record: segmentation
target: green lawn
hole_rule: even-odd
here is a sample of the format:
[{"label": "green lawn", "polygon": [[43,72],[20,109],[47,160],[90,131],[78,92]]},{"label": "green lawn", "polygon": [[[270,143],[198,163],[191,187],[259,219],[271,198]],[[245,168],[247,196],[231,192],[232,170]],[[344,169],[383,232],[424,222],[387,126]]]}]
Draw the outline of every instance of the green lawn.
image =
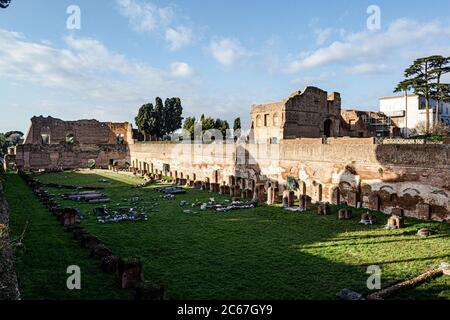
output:
[{"label": "green lawn", "polygon": [[[96,235],[119,256],[140,258],[143,263],[146,280],[165,285],[168,299],[335,299],[335,293],[344,288],[366,293],[367,266],[375,264],[382,267],[382,280],[409,278],[450,259],[450,228],[449,224],[429,223],[406,219],[406,228],[394,231],[383,229],[387,217],[378,213],[379,224],[372,226],[361,226],[357,217],[350,221],[338,221],[335,215],[319,216],[313,213],[292,213],[277,207],[262,206],[256,209],[235,211],[226,213],[204,212],[194,215],[184,213],[179,201],[206,200],[212,196],[217,200],[228,198],[215,194],[189,189],[187,194],[177,196],[175,200],[161,200],[152,187],[141,189],[131,188],[143,180],[128,175],[96,170],[47,174],[38,177],[39,181],[74,185],[106,187],[105,193],[112,198],[111,206],[130,206],[128,199],[139,196],[141,206],[147,208],[151,218],[146,222],[101,225],[90,215],[82,225]],[[14,235],[20,234],[26,221],[30,224],[25,236],[26,251],[18,255],[18,268],[24,299],[130,298],[130,292],[116,289],[113,276],[102,274],[97,260],[90,258],[86,249],[82,249],[33,196],[18,176],[10,173],[7,177],[6,191],[12,212],[12,230]],[[450,277],[443,277],[402,294],[396,298],[450,299]],[[78,264],[82,270],[83,291],[77,292],[67,291],[65,268],[71,264]],[[414,234],[422,226],[433,227],[439,232],[430,238],[420,238]],[[65,206],[77,207],[90,214],[96,205],[61,200]],[[54,194],[68,192],[64,190],[51,189]],[[99,179],[109,179],[107,184]]]}]

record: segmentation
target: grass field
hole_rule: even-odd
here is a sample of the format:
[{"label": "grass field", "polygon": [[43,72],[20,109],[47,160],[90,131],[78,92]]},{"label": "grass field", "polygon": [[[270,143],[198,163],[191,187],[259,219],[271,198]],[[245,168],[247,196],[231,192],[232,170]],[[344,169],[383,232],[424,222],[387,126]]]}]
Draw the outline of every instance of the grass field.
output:
[{"label": "grass field", "polygon": [[[165,285],[168,299],[335,299],[335,294],[344,287],[366,294],[367,265],[379,265],[382,269],[382,281],[412,277],[450,258],[450,228],[448,224],[426,223],[407,218],[405,229],[391,231],[385,229],[386,216],[378,214],[379,224],[372,226],[359,225],[359,216],[349,221],[338,221],[335,215],[319,216],[313,213],[292,213],[277,207],[262,206],[256,209],[219,213],[208,211],[195,215],[184,213],[179,201],[206,200],[213,196],[217,201],[228,197],[190,189],[186,195],[179,195],[173,200],[162,200],[152,187],[141,189],[131,188],[143,180],[132,176],[97,170],[46,174],[38,177],[39,181],[85,186],[101,186],[106,188],[105,192],[113,201],[107,206],[130,207],[129,198],[140,197],[139,206],[145,207],[151,218],[145,222],[104,225],[97,223],[91,212],[97,205],[60,200],[65,206],[79,208],[90,215],[81,224],[120,256],[140,258],[143,263],[146,280]],[[26,250],[17,256],[22,291],[24,299],[124,299],[132,297],[130,292],[116,289],[113,276],[100,273],[99,261],[90,258],[86,249],[82,249],[37,200],[19,177],[8,173],[6,187],[7,198],[11,208],[12,235],[19,236],[28,220],[29,225],[25,235]],[[432,282],[394,297],[401,299],[450,299],[450,277],[442,277]],[[82,290],[74,293],[66,289],[66,267],[73,264],[80,265],[82,272]],[[438,233],[428,238],[420,238],[414,234],[418,229],[425,226],[434,228]],[[60,194],[68,190],[50,189],[51,193]],[[100,182],[99,179],[107,179],[108,183]]]}]

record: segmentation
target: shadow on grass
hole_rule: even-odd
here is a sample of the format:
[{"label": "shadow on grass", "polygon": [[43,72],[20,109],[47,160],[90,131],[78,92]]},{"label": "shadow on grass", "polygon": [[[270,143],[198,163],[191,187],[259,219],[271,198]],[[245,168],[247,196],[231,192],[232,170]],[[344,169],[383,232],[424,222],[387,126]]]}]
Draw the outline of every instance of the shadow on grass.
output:
[{"label": "shadow on grass", "polygon": [[[361,226],[336,223],[335,217],[320,217],[308,215],[286,213],[279,208],[267,207],[223,213],[204,212],[194,216],[183,213],[178,201],[185,200],[192,202],[194,198],[205,202],[213,194],[189,189],[187,194],[178,196],[173,201],[161,201],[156,213],[151,215],[148,222],[100,225],[90,216],[82,225],[97,236],[118,255],[139,257],[143,263],[146,279],[165,285],[168,299],[335,299],[335,294],[344,287],[364,293],[367,277],[365,265],[357,265],[340,262],[334,257],[321,252],[309,253],[292,249],[295,242],[304,248],[314,248],[315,243],[333,241],[347,231],[364,231]],[[8,177],[9,194],[13,208],[14,232],[18,235],[26,220],[30,221],[30,227],[25,239],[27,250],[19,259],[18,267],[26,299],[59,299],[104,298],[121,299],[129,295],[115,288],[113,277],[101,273],[98,261],[90,258],[87,254],[40,205],[20,179],[13,175]],[[105,186],[114,203],[128,197],[137,196],[143,199],[157,198],[160,194],[150,189],[133,189],[129,183],[123,182],[121,175]],[[74,294],[65,289],[65,267],[72,264],[79,264],[85,272],[83,294]],[[65,177],[39,177],[43,179],[70,179],[70,183],[85,185],[105,178],[113,180],[110,176],[87,173],[75,173]],[[397,262],[415,262],[414,258],[405,257]],[[219,200],[228,198],[214,194],[215,198]],[[80,203],[70,203],[64,203],[76,207]],[[87,211],[93,205],[83,205]],[[393,260],[379,263],[398,263]],[[361,250],[366,250],[366,245],[362,243]],[[378,232],[382,230],[372,229],[368,232]],[[28,199],[24,204],[20,198]]]}]

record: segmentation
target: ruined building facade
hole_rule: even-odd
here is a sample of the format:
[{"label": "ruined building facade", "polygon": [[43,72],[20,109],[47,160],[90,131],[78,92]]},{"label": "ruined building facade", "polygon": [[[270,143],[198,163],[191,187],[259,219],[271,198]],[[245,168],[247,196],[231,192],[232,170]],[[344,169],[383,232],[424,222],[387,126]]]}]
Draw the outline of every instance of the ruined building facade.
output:
[{"label": "ruined building facade", "polygon": [[255,141],[259,143],[277,143],[282,140],[291,139],[341,137],[345,136],[359,138],[396,136],[395,124],[382,113],[352,110],[341,110],[341,95],[336,92],[330,93],[315,87],[308,87],[301,91],[296,91],[287,98],[279,102],[257,105],[253,105],[251,111],[251,126]]},{"label": "ruined building facade", "polygon": [[329,137],[336,137],[340,135],[340,125],[341,101],[340,94],[335,92],[328,94],[327,92],[315,87],[307,87],[303,92],[299,91],[292,93],[288,98],[278,102],[252,106],[251,115],[252,126],[255,140],[259,142],[270,143],[275,143],[283,139],[289,139],[302,137],[309,138],[315,138],[324,136]]},{"label": "ruined building facade", "polygon": [[65,121],[49,117],[32,117],[30,126],[23,145],[17,145],[15,155],[9,154],[5,160],[6,165],[11,164],[13,156],[15,165],[23,170],[36,169],[56,169],[87,168],[93,163],[98,167],[106,168],[117,160],[123,164],[129,160],[129,143],[132,139],[132,128],[130,123],[106,123],[95,120]]}]

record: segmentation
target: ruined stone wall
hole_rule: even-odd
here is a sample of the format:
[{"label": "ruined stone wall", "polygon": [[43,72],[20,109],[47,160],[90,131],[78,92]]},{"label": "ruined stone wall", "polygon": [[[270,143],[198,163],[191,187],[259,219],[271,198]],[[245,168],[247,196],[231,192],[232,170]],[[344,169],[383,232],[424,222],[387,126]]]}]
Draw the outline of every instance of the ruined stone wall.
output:
[{"label": "ruined stone wall", "polygon": [[[333,136],[339,136],[340,115],[341,109],[339,93],[328,94],[327,92],[315,87],[307,87],[303,93],[292,94],[286,103],[286,123],[284,127],[284,138],[308,137],[310,138],[321,137],[324,135]],[[330,129],[325,129],[325,123],[328,119],[330,123]]]},{"label": "ruined stone wall", "polygon": [[41,145],[26,144],[17,146],[15,162],[18,169],[26,170],[47,169],[45,170],[66,169],[89,168],[89,161],[94,160],[97,168],[107,168],[114,161],[118,161],[121,168],[130,162],[128,145],[115,145],[117,144],[105,145],[92,144],[86,145],[65,145],[65,144],[41,146]]},{"label": "ruined stone wall", "polygon": [[321,139],[308,139],[286,140],[276,145],[264,144],[254,145],[250,144],[197,146],[170,144],[141,144],[129,145],[132,167],[149,172],[161,172],[164,164],[169,164],[172,175],[189,179],[229,184],[233,177],[259,182],[275,182],[284,185],[288,176],[296,177],[300,184],[300,193],[308,194],[315,201],[326,201],[337,204],[345,202],[352,206],[361,206],[390,213],[395,209],[401,209],[405,215],[438,220],[450,220],[450,149],[450,145],[375,145],[372,139],[353,139],[337,138],[330,144],[322,144]]},{"label": "ruined stone wall", "polygon": [[26,137],[24,144],[16,147],[15,155],[11,155],[14,159],[17,169],[31,170],[36,169],[64,169],[87,168],[91,160],[95,160],[96,168],[107,168],[116,160],[119,166],[124,166],[129,160],[129,154],[128,143],[133,143],[131,126],[128,122],[120,123],[107,123],[94,120],[65,121],[49,117],[41,117],[32,117],[31,125]]},{"label": "ruined stone wall", "polygon": [[327,92],[315,87],[308,87],[302,92],[298,91],[293,93],[286,99],[279,102],[252,106],[251,117],[256,141],[263,143],[267,143],[271,138],[276,138],[279,142],[283,139],[289,139],[302,137],[309,138],[317,138],[325,135],[335,137],[340,135],[340,125],[341,99],[339,93],[334,93],[328,94]]},{"label": "ruined stone wall", "polygon": [[130,128],[130,124],[126,122],[122,123],[114,123],[100,122],[96,120],[65,121],[50,117],[44,117],[40,116],[31,118],[31,125],[26,137],[24,144],[45,144],[42,140],[42,135],[49,135],[49,144],[65,144],[67,136],[72,134],[74,144],[117,144],[117,134],[122,134],[125,142],[130,138],[128,136]]}]

